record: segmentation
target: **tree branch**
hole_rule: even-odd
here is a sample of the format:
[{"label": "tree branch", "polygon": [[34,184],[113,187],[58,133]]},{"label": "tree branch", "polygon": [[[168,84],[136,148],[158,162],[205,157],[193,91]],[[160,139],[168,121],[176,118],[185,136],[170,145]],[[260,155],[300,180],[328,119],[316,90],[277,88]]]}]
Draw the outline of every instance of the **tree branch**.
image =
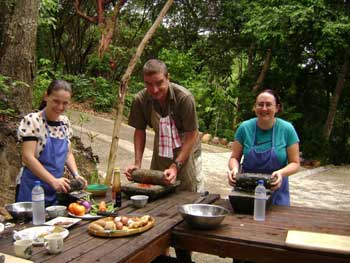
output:
[{"label": "tree branch", "polygon": [[92,23],[97,23],[97,18],[95,17],[91,17],[87,15],[83,12],[80,9],[81,0],[75,0],[74,7],[75,5],[76,12],[79,16]]}]

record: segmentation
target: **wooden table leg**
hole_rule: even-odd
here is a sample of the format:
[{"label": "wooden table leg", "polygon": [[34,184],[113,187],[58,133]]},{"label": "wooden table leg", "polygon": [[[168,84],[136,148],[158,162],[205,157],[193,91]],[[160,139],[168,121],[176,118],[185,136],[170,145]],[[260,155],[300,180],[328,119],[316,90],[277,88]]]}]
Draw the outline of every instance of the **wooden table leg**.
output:
[{"label": "wooden table leg", "polygon": [[177,248],[175,248],[176,257],[178,261],[178,262],[185,263],[192,263],[191,256],[191,252],[183,249]]}]

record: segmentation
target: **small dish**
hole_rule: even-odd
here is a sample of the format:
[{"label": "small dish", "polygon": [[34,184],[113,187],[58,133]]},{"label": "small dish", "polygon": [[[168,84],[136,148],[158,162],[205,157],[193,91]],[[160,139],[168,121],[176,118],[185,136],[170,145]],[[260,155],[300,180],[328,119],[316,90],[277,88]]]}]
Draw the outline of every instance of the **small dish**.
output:
[{"label": "small dish", "polygon": [[56,226],[60,226],[66,228],[68,228],[74,225],[83,219],[79,218],[76,218],[64,217],[57,217],[51,220],[46,222],[45,224],[47,225]]},{"label": "small dish", "polygon": [[133,204],[136,208],[140,208],[145,207],[148,201],[149,197],[146,195],[134,195],[129,198],[131,199]]},{"label": "small dish", "polygon": [[50,206],[46,208],[46,211],[51,219],[55,218],[60,216],[61,217],[66,215],[66,211],[67,207],[62,205],[53,205],[55,206]]}]

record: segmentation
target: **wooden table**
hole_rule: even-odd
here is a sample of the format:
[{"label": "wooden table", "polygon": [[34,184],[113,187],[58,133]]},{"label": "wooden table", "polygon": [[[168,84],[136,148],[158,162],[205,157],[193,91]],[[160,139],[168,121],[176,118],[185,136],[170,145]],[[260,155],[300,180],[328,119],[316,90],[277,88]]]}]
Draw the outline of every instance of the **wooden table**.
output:
[{"label": "wooden table", "polygon": [[[98,261],[105,262],[150,262],[158,256],[167,248],[170,246],[171,231],[174,226],[181,222],[182,218],[177,212],[177,206],[181,204],[192,203],[200,199],[202,203],[209,203],[218,199],[220,195],[209,195],[203,200],[198,193],[184,192],[178,192],[148,203],[145,208],[137,209],[131,206],[130,201],[123,200],[123,205],[119,213],[121,215],[128,214],[141,215],[148,214],[154,216],[156,221],[154,227],[143,233],[128,237],[110,238],[101,238],[90,235],[87,230],[88,224],[92,221],[83,220],[69,229],[70,233],[64,243],[64,251],[57,255],[49,255],[42,246],[38,246],[34,247],[33,255],[31,260],[38,262],[94,262]],[[4,233],[0,234],[0,252],[12,255],[14,255],[13,247],[12,230],[7,229]],[[16,225],[16,229],[20,229],[23,225]]]},{"label": "wooden table", "polygon": [[[331,263],[350,262],[350,255],[293,248],[286,246],[285,241],[288,230],[298,230],[343,235],[350,235],[350,212],[325,210],[300,207],[290,207],[274,206],[266,213],[266,220],[263,222],[254,221],[252,215],[246,215],[232,214],[226,217],[220,227],[214,230],[196,230],[191,228],[184,222],[175,227],[172,233],[171,243],[176,249],[183,250],[194,251],[226,257],[253,261],[256,262],[281,262],[285,263],[294,262],[324,262]],[[232,211],[228,200],[220,200],[219,204],[231,210]],[[179,262],[189,262],[189,258],[184,255],[178,255]]]}]

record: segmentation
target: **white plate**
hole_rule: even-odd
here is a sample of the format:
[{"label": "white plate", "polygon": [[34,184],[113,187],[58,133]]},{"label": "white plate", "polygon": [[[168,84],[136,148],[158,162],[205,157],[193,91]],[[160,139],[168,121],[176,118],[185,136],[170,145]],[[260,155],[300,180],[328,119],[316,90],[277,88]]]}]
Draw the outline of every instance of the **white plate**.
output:
[{"label": "white plate", "polygon": [[96,215],[86,214],[83,216],[79,216],[75,215],[70,212],[68,212],[69,215],[73,217],[82,219],[86,220],[90,220],[97,219],[103,217],[100,215]]},{"label": "white plate", "polygon": [[63,228],[68,228],[72,226],[82,220],[83,219],[78,218],[62,217],[57,217],[51,220],[46,222],[45,225],[58,226],[65,227]]},{"label": "white plate", "polygon": [[[13,236],[14,240],[27,239],[32,240],[34,245],[43,245],[44,241],[44,236],[47,234],[51,234],[54,229],[58,227],[55,226],[36,226],[38,227],[33,227],[29,228],[19,231],[15,231]],[[64,239],[65,238],[69,235],[69,231],[67,229],[60,227],[63,231],[57,233],[61,235]]]}]

